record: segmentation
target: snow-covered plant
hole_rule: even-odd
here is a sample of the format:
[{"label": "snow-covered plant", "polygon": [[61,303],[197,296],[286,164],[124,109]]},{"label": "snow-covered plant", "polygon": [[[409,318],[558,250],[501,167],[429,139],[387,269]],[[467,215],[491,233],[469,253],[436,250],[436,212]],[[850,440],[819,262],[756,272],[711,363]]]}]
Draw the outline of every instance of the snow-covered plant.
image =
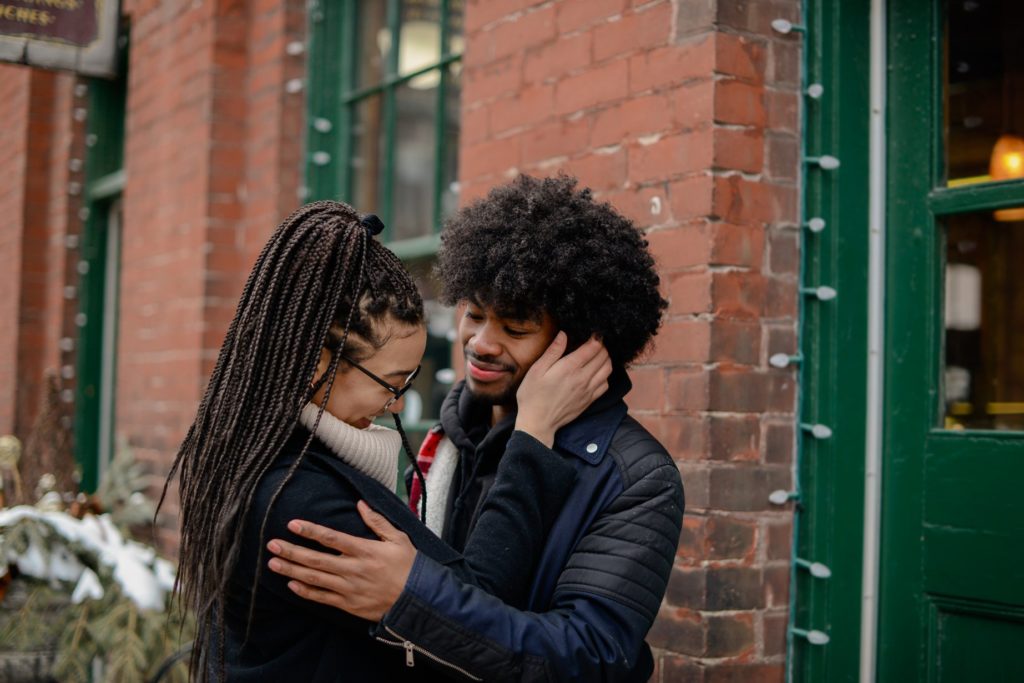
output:
[{"label": "snow-covered plant", "polygon": [[[45,504],[0,509],[0,577],[14,575],[27,596],[17,613],[0,622],[0,649],[18,651],[56,643],[56,659],[50,674],[60,681],[139,681],[151,679],[163,663],[191,641],[195,630],[189,618],[178,613],[171,596],[175,568],[151,547],[126,538],[126,529],[142,520],[142,510],[151,518],[152,506],[136,488],[142,475],[129,458],[121,457],[110,469],[115,481],[106,480],[104,490],[118,502],[113,513],[85,514],[81,519]],[[164,680],[187,680],[187,662],[181,663]]]}]

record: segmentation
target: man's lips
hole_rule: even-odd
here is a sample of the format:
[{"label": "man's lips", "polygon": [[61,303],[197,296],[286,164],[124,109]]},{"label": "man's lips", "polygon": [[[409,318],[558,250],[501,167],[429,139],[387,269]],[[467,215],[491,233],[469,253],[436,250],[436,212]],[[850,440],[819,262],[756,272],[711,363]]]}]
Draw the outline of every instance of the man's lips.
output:
[{"label": "man's lips", "polygon": [[499,365],[485,363],[471,359],[467,360],[467,369],[471,377],[477,380],[487,382],[496,380],[511,371],[503,366]]}]

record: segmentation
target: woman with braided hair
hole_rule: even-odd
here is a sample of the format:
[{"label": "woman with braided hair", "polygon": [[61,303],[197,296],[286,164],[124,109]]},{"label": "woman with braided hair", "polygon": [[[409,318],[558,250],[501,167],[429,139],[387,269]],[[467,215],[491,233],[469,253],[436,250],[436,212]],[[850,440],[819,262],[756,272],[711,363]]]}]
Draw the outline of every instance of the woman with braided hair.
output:
[{"label": "woman with braided hair", "polygon": [[[414,658],[414,645],[370,622],[296,596],[285,578],[266,569],[268,539],[279,538],[312,545],[292,532],[288,521],[301,518],[366,538],[375,538],[376,519],[384,519],[409,537],[416,551],[394,561],[411,569],[416,552],[455,569],[466,580],[511,605],[523,605],[540,548],[575,475],[572,466],[542,447],[504,460],[463,555],[454,552],[423,525],[396,494],[398,450],[403,447],[414,464],[399,416],[404,397],[417,373],[426,342],[423,300],[397,257],[372,237],[384,227],[374,215],[361,217],[347,204],[322,200],[300,208],[278,227],[260,254],[247,281],[195,419],[177,454],[163,492],[176,474],[180,477],[181,531],[178,595],[198,619],[190,673],[198,680],[279,681],[354,681],[469,674],[445,665],[443,652]],[[601,375],[611,368],[603,347],[592,341],[563,359],[565,335],[558,335],[548,351],[550,369],[573,357],[573,373],[538,373],[519,397],[521,402],[556,396],[583,409],[603,391]],[[395,431],[373,423],[388,411],[394,416]]]}]

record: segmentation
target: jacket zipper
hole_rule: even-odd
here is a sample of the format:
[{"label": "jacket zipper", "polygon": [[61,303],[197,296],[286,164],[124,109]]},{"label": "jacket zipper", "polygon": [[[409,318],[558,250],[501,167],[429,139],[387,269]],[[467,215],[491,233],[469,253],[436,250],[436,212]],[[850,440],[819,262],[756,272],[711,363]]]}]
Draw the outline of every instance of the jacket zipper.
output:
[{"label": "jacket zipper", "polygon": [[437,663],[450,668],[475,681],[482,681],[483,679],[475,676],[464,669],[441,658],[408,640],[405,639],[388,626],[384,626],[385,630],[391,635],[399,639],[399,643],[380,636],[376,636],[377,640],[387,645],[395,647],[401,647],[405,650],[407,667],[415,667],[415,662],[414,653],[418,652]]}]

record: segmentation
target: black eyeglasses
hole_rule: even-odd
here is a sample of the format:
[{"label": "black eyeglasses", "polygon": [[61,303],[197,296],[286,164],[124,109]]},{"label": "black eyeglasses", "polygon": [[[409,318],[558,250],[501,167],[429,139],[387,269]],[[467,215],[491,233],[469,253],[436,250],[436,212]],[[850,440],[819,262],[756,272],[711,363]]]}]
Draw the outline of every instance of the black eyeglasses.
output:
[{"label": "black eyeglasses", "polygon": [[392,397],[384,405],[383,410],[386,411],[406,393],[411,387],[413,382],[420,372],[421,366],[417,366],[404,381],[400,387],[396,387],[385,381],[346,355],[341,353],[341,358],[391,393]]}]

